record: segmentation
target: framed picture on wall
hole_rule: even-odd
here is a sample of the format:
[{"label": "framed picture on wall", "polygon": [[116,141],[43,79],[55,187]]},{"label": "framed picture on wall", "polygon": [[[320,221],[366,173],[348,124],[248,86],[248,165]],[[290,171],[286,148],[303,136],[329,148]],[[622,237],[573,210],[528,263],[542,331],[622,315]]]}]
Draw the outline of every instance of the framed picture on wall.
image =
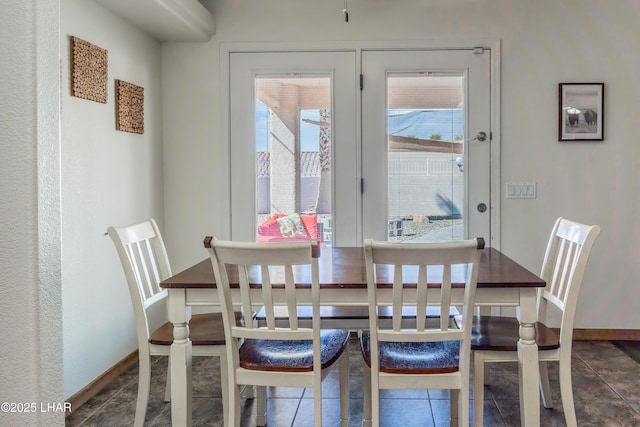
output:
[{"label": "framed picture on wall", "polygon": [[604,109],[604,83],[559,83],[559,126],[558,141],[603,141]]}]

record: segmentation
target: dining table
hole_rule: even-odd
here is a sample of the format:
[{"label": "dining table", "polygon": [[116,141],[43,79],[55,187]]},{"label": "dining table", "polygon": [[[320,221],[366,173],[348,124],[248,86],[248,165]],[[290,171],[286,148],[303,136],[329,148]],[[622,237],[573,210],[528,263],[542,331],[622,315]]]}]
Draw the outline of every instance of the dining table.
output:
[{"label": "dining table", "polygon": [[[540,425],[539,373],[535,326],[537,318],[537,290],[546,286],[544,280],[495,248],[487,247],[482,249],[478,269],[477,287],[475,305],[479,307],[519,307],[520,339],[518,343],[519,383],[519,392],[522,425],[528,427]],[[191,398],[192,384],[191,345],[188,326],[191,315],[191,307],[208,307],[220,305],[211,260],[208,258],[161,282],[160,286],[168,291],[168,316],[174,327],[174,340],[170,350],[171,366],[171,410],[173,426],[192,426],[192,405]],[[319,256],[319,265],[321,305],[334,306],[366,306],[368,302],[364,253],[362,247],[322,247]],[[378,292],[391,292],[392,271],[381,269],[376,272],[379,281]],[[462,304],[463,286],[455,286],[456,280],[455,273],[452,273],[453,288],[452,293],[452,303]],[[237,284],[237,272],[227,271],[231,284]],[[460,271],[458,284],[462,284],[464,272]],[[249,275],[251,280],[259,275],[257,270]],[[430,287],[428,292],[437,293],[440,288]],[[405,286],[412,286],[411,279],[405,279]],[[299,286],[306,286],[303,281]]]}]

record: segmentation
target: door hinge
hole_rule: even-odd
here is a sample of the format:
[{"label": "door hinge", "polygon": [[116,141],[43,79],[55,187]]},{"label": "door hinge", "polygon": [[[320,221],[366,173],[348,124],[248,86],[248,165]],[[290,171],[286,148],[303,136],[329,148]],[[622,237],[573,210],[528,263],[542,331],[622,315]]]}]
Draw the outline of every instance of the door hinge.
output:
[{"label": "door hinge", "polygon": [[481,46],[475,46],[473,49],[473,53],[476,54],[483,54],[485,49]]},{"label": "door hinge", "polygon": [[364,192],[364,180],[365,179],[361,178],[360,187],[360,191],[362,195]]},{"label": "door hinge", "polygon": [[362,92],[363,88],[363,83],[364,81],[363,74],[360,74],[360,89]]}]

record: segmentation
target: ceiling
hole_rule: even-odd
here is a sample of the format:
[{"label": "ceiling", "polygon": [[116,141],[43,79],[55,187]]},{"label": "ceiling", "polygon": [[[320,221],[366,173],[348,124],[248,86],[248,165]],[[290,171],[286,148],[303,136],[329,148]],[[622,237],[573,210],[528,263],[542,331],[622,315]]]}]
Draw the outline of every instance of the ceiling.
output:
[{"label": "ceiling", "polygon": [[215,32],[215,19],[212,13],[208,10],[197,0],[95,0],[95,1],[149,34],[154,38],[163,42],[197,41],[202,42],[209,41]]}]

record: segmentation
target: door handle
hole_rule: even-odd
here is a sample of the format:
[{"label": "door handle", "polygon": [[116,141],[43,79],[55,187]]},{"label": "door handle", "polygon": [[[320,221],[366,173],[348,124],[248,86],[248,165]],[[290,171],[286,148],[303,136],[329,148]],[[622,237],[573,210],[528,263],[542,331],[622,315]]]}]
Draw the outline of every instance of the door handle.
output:
[{"label": "door handle", "polygon": [[477,133],[477,134],[474,138],[470,139],[468,139],[469,142],[477,140],[478,141],[482,142],[486,140],[487,138],[487,133],[483,131],[481,131]]}]

